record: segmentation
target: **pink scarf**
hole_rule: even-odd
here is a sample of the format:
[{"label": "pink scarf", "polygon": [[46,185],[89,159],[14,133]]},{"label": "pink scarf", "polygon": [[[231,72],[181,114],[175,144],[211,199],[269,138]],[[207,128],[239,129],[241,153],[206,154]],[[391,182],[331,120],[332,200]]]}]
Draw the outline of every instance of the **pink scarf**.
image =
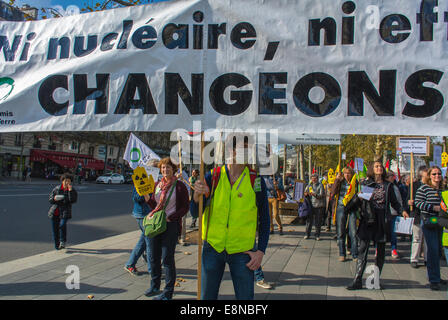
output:
[{"label": "pink scarf", "polygon": [[168,191],[170,191],[173,184],[173,183],[178,179],[174,176],[169,179],[169,180],[165,177],[162,178],[158,185],[158,186],[161,190],[162,193],[156,207],[154,209],[150,214],[153,214],[158,211],[162,210],[164,206],[168,196],[169,196]]}]

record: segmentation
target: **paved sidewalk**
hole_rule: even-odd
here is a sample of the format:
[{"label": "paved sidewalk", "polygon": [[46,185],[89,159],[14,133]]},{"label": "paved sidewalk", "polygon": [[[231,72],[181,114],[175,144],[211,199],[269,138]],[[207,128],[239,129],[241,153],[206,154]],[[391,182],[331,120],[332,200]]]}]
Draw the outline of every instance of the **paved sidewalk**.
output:
[{"label": "paved sidewalk", "polygon": [[[345,286],[351,281],[354,268],[354,261],[339,262],[337,243],[332,238],[334,233],[323,232],[320,241],[312,239],[304,240],[304,226],[296,226],[285,224],[284,235],[272,234],[263,263],[263,270],[267,281],[274,284],[274,290],[266,290],[255,286],[255,300],[327,300],[342,299],[365,300],[411,300],[418,299],[447,300],[447,287],[442,287],[442,291],[436,292],[430,290],[427,283],[426,269],[423,265],[418,269],[410,268],[408,257],[410,242],[399,242],[399,251],[404,257],[394,262],[388,255],[381,278],[385,290],[372,290],[346,291]],[[123,268],[139,236],[139,230],[117,236],[78,245],[59,251],[51,251],[34,256],[0,264],[0,300],[20,299],[87,300],[89,295],[94,295],[93,299],[132,300],[148,299],[142,294],[149,286],[149,276],[146,270],[146,265],[141,258],[136,266],[142,274],[138,276],[133,276],[126,272]],[[176,261],[178,285],[175,289],[174,299],[196,300],[197,245],[182,246],[178,245],[176,249]],[[80,290],[67,290],[65,283],[68,276],[66,267],[74,264],[80,269]],[[220,299],[234,299],[233,287],[227,268],[220,290]],[[442,278],[447,279],[448,269],[442,260]],[[374,249],[372,249],[368,265],[373,264]],[[290,221],[290,217],[284,217],[285,222]]]}]

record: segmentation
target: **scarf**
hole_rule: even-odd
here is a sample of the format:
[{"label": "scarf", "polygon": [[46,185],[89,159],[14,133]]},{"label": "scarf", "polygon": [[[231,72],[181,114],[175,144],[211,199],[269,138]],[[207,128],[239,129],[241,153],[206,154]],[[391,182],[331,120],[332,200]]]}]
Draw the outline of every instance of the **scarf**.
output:
[{"label": "scarf", "polygon": [[166,177],[162,178],[158,185],[158,188],[160,188],[162,193],[156,207],[154,209],[150,214],[153,214],[158,211],[162,210],[169,194],[168,193],[171,189],[172,186],[177,179],[174,175],[169,181]]}]

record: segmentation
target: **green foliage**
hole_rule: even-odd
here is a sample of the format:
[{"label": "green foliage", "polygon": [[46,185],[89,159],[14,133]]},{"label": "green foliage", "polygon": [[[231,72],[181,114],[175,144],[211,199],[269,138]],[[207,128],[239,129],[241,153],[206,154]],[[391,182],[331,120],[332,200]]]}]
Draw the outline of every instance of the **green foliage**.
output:
[{"label": "green foliage", "polygon": [[[390,159],[395,159],[396,155],[396,136],[364,135],[342,135],[342,152],[346,154],[346,160],[342,160],[343,166],[345,165],[355,158],[362,158],[366,164],[376,159],[383,159],[383,156],[389,149],[390,153]],[[338,166],[339,146],[324,146],[313,146],[313,163],[314,167],[322,167],[326,169],[332,168],[334,169]],[[308,146],[305,149],[305,154],[307,154]]]}]

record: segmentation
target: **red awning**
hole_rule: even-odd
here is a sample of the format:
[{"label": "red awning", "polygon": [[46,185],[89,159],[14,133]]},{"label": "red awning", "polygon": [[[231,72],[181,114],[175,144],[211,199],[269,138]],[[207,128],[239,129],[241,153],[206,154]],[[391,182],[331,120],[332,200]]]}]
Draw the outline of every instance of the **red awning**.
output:
[{"label": "red awning", "polygon": [[104,161],[95,159],[94,160],[93,156],[81,154],[73,154],[64,152],[60,152],[44,150],[40,150],[32,149],[30,155],[30,161],[34,162],[36,161],[43,162],[49,160],[61,166],[61,167],[74,168],[81,162],[82,167],[86,169],[100,170],[104,170]]}]

